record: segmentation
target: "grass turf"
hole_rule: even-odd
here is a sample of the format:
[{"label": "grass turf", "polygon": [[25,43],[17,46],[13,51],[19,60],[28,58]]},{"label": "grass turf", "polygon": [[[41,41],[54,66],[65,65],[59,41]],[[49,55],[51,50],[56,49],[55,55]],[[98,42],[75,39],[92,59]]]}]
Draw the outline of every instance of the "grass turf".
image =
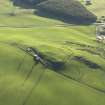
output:
[{"label": "grass turf", "polygon": [[[7,14],[14,10],[14,8],[8,0],[2,0],[0,3],[0,25],[8,27],[0,27],[0,42],[16,42],[21,44],[25,44],[29,46],[33,46],[46,55],[51,59],[54,58],[59,59],[63,61],[67,59],[66,64],[66,68],[60,72],[56,71],[56,72],[51,69],[47,69],[43,75],[39,83],[33,91],[26,104],[29,105],[73,105],[105,105],[105,92],[104,94],[105,88],[105,69],[104,50],[103,52],[104,45],[98,44],[95,40],[95,26],[91,25],[87,26],[76,26],[62,27],[58,27],[58,24],[64,24],[63,22],[42,17],[36,16],[31,13],[34,10],[29,10],[29,13],[23,13],[23,10],[18,10],[17,16],[8,16]],[[27,81],[24,86],[22,85],[26,76],[30,69],[33,64],[32,58],[27,55],[19,72],[17,72],[17,69],[25,54],[25,53],[14,47],[6,44],[0,43],[0,93],[1,91],[0,98],[0,105],[22,105],[26,97],[30,90],[37,81],[45,68],[40,64],[35,67],[33,72],[30,77]],[[96,69],[90,68],[85,64],[80,62],[73,59],[74,56],[83,56],[84,58],[101,66],[101,68]],[[99,6],[98,3],[102,3],[97,0],[94,1],[97,2],[88,8],[97,14],[98,16],[104,14],[104,11],[101,13],[91,7],[93,6],[99,8],[102,6],[104,2]],[[35,26],[28,28],[21,28],[21,26]],[[95,54],[88,52],[92,51],[99,54]],[[84,50],[79,50],[84,48],[90,51]],[[20,26],[17,28],[11,26],[16,26]],[[73,54],[69,59],[69,57],[73,52]],[[66,77],[60,74],[66,75]],[[73,77],[71,78],[68,77]]]}]

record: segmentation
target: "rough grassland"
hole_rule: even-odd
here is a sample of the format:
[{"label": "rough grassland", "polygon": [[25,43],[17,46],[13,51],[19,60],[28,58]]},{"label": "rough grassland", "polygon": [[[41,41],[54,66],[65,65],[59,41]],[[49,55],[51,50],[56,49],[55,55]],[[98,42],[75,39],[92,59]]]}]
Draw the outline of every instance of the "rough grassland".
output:
[{"label": "rough grassland", "polygon": [[[42,77],[38,84],[33,91],[31,95],[28,99],[26,105],[105,105],[105,60],[104,56],[105,56],[103,49],[105,45],[99,44],[95,41],[95,26],[91,25],[87,26],[72,26],[64,27],[65,23],[59,21],[41,17],[32,14],[33,10],[25,11],[27,10],[17,9],[7,0],[0,0],[0,58],[0,105],[22,105],[26,97],[30,90],[38,80],[40,76]],[[41,52],[49,57],[49,59],[56,58],[62,61],[66,60],[66,68],[61,71],[55,71],[51,69],[45,69],[40,63],[35,67],[33,72],[27,82],[23,85],[24,80],[27,74],[34,63],[31,57],[27,55],[19,72],[17,72],[17,69],[25,54],[25,53],[14,47],[7,44],[1,42],[16,42],[20,44],[25,44],[29,46],[32,46],[36,48]],[[88,8],[99,16],[104,15],[105,10],[103,10],[105,2],[102,0],[100,3],[98,0],[94,0],[94,4],[89,7]],[[85,59],[92,63],[95,63],[101,67],[96,69],[95,69],[88,66],[84,63],[80,61],[75,60],[73,56],[81,56]],[[12,16],[8,15],[12,12],[16,12],[16,16]],[[64,24],[61,28],[60,24]],[[97,11],[97,7],[98,9],[100,11]],[[43,73],[44,69],[46,71]]]}]

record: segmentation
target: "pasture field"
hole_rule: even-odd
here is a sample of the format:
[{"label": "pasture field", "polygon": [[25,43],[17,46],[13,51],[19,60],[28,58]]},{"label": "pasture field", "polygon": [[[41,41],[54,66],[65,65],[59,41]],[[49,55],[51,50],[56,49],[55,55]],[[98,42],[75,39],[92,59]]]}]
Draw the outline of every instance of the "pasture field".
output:
[{"label": "pasture field", "polygon": [[[32,9],[27,10],[20,8],[14,7],[9,0],[0,0],[0,105],[105,105],[105,55],[104,44],[98,43],[96,41],[95,25],[76,25],[68,24],[64,23],[59,20],[56,20],[48,18],[38,16],[34,14]],[[23,86],[24,81],[31,68],[34,63],[33,58],[28,55],[19,49],[7,43],[12,43],[14,42],[18,43],[16,44],[31,46],[37,49],[49,59],[51,60],[60,61],[65,63],[64,69],[54,70],[49,68],[45,68],[43,65],[39,64],[34,67],[33,71],[27,81],[26,80]],[[87,7],[91,11],[99,17],[105,14],[105,10],[105,6],[104,8],[105,0],[98,1],[100,0],[94,0],[92,5]],[[17,72],[19,64],[23,62],[19,70]],[[33,89],[30,95],[29,94],[31,89]],[[15,13],[15,16],[12,16],[11,14]],[[26,58],[23,60],[24,56]],[[27,98],[28,94],[30,96]]]}]

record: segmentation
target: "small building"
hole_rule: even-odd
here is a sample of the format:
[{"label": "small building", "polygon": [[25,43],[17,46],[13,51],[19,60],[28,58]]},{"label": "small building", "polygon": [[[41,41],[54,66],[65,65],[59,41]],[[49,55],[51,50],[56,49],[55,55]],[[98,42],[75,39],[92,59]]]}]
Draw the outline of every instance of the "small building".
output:
[{"label": "small building", "polygon": [[91,5],[92,4],[92,0],[84,0],[85,5]]},{"label": "small building", "polygon": [[97,24],[96,29],[96,40],[101,42],[102,40],[102,43],[105,39],[105,24]]}]

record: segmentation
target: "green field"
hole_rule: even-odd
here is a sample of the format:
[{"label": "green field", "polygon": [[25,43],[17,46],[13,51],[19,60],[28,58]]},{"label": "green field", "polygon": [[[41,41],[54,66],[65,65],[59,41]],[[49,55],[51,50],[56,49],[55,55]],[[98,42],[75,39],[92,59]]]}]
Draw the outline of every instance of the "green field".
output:
[{"label": "green field", "polygon": [[[70,25],[68,26],[64,23],[58,20],[54,20],[49,18],[41,17],[33,14],[33,10],[27,10],[14,7],[9,0],[0,0],[0,105],[105,105],[105,56],[104,45],[96,42],[95,25],[74,25],[76,26]],[[9,42],[7,43],[15,42],[19,44],[23,44],[28,46],[32,46],[38,49],[42,53],[47,56],[50,60],[55,59],[59,61],[65,61],[65,68],[62,70],[55,71],[52,69],[46,68],[40,64],[36,65],[29,79],[23,84],[24,80],[31,68],[34,63],[31,57],[19,49],[13,46],[9,45],[3,42]],[[105,14],[105,5],[104,7],[105,2],[104,0],[98,1],[100,0],[94,0],[92,5],[87,7],[91,11],[99,17]],[[25,55],[25,59],[21,67],[19,72],[17,72],[17,68]],[[25,104],[23,104],[28,94],[33,87],[35,86],[30,96],[27,100]],[[99,67],[91,67],[91,64],[97,64]],[[82,57],[83,61],[76,59],[76,57]],[[11,16],[10,13],[15,13],[15,16]],[[40,78],[39,84],[37,83]],[[88,63],[85,62],[88,61]]]}]

